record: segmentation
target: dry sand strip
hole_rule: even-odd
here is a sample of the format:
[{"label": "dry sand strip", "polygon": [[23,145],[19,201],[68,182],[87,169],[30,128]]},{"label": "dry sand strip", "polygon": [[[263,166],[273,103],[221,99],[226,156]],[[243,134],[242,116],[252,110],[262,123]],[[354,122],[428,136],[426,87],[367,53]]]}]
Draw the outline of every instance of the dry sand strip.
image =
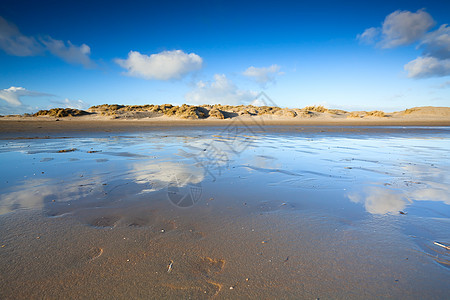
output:
[{"label": "dry sand strip", "polygon": [[190,127],[213,126],[227,126],[231,124],[238,126],[335,126],[339,127],[356,126],[450,126],[450,118],[387,118],[369,119],[365,120],[361,119],[333,119],[329,118],[311,119],[294,119],[251,117],[236,118],[221,120],[194,120],[176,119],[168,117],[160,117],[151,119],[131,120],[122,120],[92,119],[88,117],[79,118],[75,117],[71,118],[65,118],[58,121],[54,118],[38,118],[10,119],[4,118],[0,119],[0,134],[10,133],[47,133],[70,132],[106,132],[139,131],[156,130],[162,127]]}]

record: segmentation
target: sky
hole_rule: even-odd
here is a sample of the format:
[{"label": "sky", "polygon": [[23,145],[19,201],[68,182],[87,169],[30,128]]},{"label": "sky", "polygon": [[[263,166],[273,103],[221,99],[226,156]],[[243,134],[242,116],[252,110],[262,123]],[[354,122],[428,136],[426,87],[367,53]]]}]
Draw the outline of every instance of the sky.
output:
[{"label": "sky", "polygon": [[215,104],[259,104],[258,95],[263,91],[277,106],[295,108],[313,105],[349,110],[375,110],[395,111],[418,106],[450,106],[450,1],[444,1],[235,1],[231,0],[187,1],[113,1],[1,0],[0,5],[0,114],[29,113],[54,107],[69,107],[82,109],[101,104]]}]

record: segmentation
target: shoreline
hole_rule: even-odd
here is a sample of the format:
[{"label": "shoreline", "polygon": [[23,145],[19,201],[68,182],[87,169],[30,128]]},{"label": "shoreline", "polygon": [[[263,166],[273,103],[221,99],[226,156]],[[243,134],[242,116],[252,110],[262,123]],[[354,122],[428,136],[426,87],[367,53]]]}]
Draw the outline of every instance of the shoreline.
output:
[{"label": "shoreline", "polygon": [[384,127],[388,126],[399,127],[443,127],[450,126],[450,118],[426,118],[379,119],[381,118],[364,120],[356,119],[302,119],[298,120],[282,119],[264,119],[255,117],[245,118],[236,118],[221,120],[193,120],[166,118],[148,119],[115,120],[107,119],[95,119],[75,118],[44,118],[20,119],[16,118],[6,119],[4,118],[0,119],[0,135],[19,133],[51,133],[74,132],[92,132],[135,131],[155,130],[159,128],[175,128],[179,127],[186,128],[235,126],[254,126],[264,128],[273,126],[278,127],[340,127],[344,128],[355,127]]}]

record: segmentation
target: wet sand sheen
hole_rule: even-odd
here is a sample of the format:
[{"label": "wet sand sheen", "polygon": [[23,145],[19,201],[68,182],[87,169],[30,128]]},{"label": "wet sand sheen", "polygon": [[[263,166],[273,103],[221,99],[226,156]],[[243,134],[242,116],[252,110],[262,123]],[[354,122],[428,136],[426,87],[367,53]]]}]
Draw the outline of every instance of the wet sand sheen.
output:
[{"label": "wet sand sheen", "polygon": [[[399,138],[397,133],[356,138],[345,135],[323,136],[291,132],[277,133],[256,133],[249,145],[243,137],[240,153],[233,152],[227,139],[216,130],[201,132],[193,131],[131,134],[123,137],[100,136],[71,140],[6,140],[2,142],[0,157],[10,171],[1,175],[0,212],[0,298],[13,298],[189,298],[209,299],[214,298],[445,298],[449,291],[449,252],[433,242],[449,243],[448,157],[449,133],[432,131],[418,136],[414,133]],[[203,153],[214,148],[222,150],[211,162]],[[192,203],[181,208],[173,203]],[[58,152],[63,149],[77,149],[70,152]]]},{"label": "wet sand sheen", "polygon": [[[162,231],[157,227],[149,227],[142,230],[126,227],[111,229],[97,229],[80,225],[77,221],[57,219],[46,220],[39,216],[25,216],[34,222],[22,227],[20,239],[10,237],[17,234],[17,229],[3,230],[6,246],[2,251],[2,276],[9,275],[2,279],[2,295],[7,298],[39,298],[44,296],[52,298],[67,297],[74,298],[85,297],[108,298],[122,296],[137,298],[150,297],[179,297],[210,298],[216,296],[227,298],[233,297],[272,298],[288,297],[359,298],[378,298],[382,297],[403,298],[429,297],[430,289],[435,289],[433,293],[436,298],[445,298],[449,272],[428,263],[427,259],[414,250],[414,245],[396,232],[374,234],[367,239],[364,226],[372,228],[371,224],[353,226],[341,223],[337,220],[311,219],[296,220],[297,216],[281,215],[290,222],[280,221],[280,216],[266,215],[244,218],[231,214],[218,219],[205,218],[196,223],[178,224],[176,229]],[[4,255],[9,255],[9,261],[4,261]]]}]

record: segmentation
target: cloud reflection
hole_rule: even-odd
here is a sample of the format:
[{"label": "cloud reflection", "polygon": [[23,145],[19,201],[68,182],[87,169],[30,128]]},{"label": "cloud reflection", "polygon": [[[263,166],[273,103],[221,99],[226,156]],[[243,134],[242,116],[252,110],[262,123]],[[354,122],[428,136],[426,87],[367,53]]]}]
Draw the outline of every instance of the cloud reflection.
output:
[{"label": "cloud reflection", "polygon": [[164,189],[170,184],[174,184],[175,181],[178,187],[183,187],[192,184],[197,184],[203,181],[205,176],[204,169],[200,166],[188,164],[180,162],[169,162],[165,161],[161,162],[153,162],[138,163],[133,165],[133,176],[136,183],[143,184],[149,184],[152,188],[142,190],[142,192],[149,192]]},{"label": "cloud reflection", "polygon": [[360,194],[354,193],[347,196],[352,202],[357,203],[363,203],[365,207],[366,211],[372,214],[384,214],[397,212],[404,209],[409,202],[403,193],[389,189],[384,188],[380,187],[371,187],[366,189],[364,193]]},{"label": "cloud reflection", "polygon": [[[405,209],[407,205],[412,204],[416,201],[432,201],[441,202],[450,206],[450,186],[447,174],[444,170],[433,165],[408,165],[403,167],[403,174],[407,174],[408,178],[394,178],[392,183],[380,184],[376,186],[369,187],[360,192],[349,193],[347,196],[352,202],[364,204],[366,211],[373,214],[384,214],[397,212]],[[386,185],[397,188],[389,188]]]},{"label": "cloud reflection", "polygon": [[411,198],[415,200],[430,201],[441,201],[450,206],[450,184],[447,172],[442,169],[435,166],[419,165],[406,165],[403,169],[414,178],[416,184],[411,187],[411,191],[408,190]]},{"label": "cloud reflection", "polygon": [[83,198],[92,193],[101,192],[102,190],[102,185],[98,183],[98,178],[88,178],[74,182],[66,183],[60,181],[56,182],[49,179],[33,179],[24,181],[22,184],[15,186],[13,191],[6,193],[0,195],[0,215],[5,214],[20,209],[41,209],[44,207],[45,203],[54,200],[61,202],[75,200]]}]

